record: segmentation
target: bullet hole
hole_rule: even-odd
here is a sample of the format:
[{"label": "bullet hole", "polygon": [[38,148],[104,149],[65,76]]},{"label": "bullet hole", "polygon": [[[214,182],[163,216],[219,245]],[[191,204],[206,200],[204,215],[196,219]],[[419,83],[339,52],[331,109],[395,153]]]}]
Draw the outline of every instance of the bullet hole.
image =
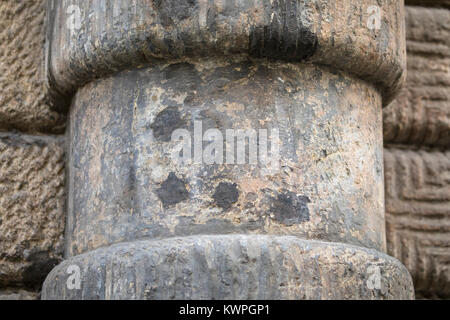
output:
[{"label": "bullet hole", "polygon": [[184,181],[178,178],[174,173],[170,173],[166,181],[163,182],[160,187],[156,192],[159,198],[162,202],[165,209],[166,208],[175,205],[189,198],[189,193],[186,188]]},{"label": "bullet hole", "polygon": [[169,142],[171,139],[172,133],[177,129],[181,128],[186,127],[185,122],[181,119],[181,115],[176,107],[168,107],[159,113],[150,127],[153,131],[153,134],[155,137],[157,139],[164,142]]},{"label": "bullet hole", "polygon": [[296,195],[295,193],[289,191],[285,191],[277,196],[276,198],[272,198],[272,204],[271,202],[270,212],[274,215],[274,219],[288,226],[301,223],[306,222],[310,220],[310,216],[308,206],[307,204],[310,203],[309,197]]},{"label": "bullet hole", "polygon": [[221,208],[226,210],[231,208],[234,203],[238,200],[239,196],[239,192],[236,184],[231,183],[221,182],[217,187],[213,196],[216,205]]}]

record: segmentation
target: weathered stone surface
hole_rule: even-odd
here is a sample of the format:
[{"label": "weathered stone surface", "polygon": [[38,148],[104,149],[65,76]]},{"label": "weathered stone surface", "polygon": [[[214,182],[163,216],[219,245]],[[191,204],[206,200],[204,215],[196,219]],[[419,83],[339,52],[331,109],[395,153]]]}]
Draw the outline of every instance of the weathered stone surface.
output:
[{"label": "weathered stone surface", "polygon": [[408,70],[407,84],[399,98],[388,107],[384,109],[384,138],[386,142],[450,148],[450,11],[443,9],[432,9],[416,7],[406,7],[407,34]]},{"label": "weathered stone surface", "polygon": [[[204,234],[244,233],[289,234],[307,238],[350,243],[385,250],[381,117],[381,97],[373,86],[345,74],[308,64],[268,63],[249,60],[208,60],[159,65],[151,68],[126,72],[88,84],[78,91],[70,111],[69,187],[67,253],[73,255],[117,242],[139,239]],[[271,172],[264,171],[268,166],[262,162],[238,164],[236,159],[227,164],[226,150],[231,140],[224,141],[223,161],[219,164],[195,163],[194,159],[189,163],[180,164],[172,157],[178,150],[178,139],[172,141],[169,136],[177,129],[186,129],[192,140],[195,135],[195,121],[202,122],[201,137],[209,129],[219,129],[225,139],[227,129],[267,129],[269,135],[274,128],[279,129],[279,140],[268,140],[279,145],[279,168]]]},{"label": "weathered stone surface", "polygon": [[[43,289],[44,299],[218,298],[324,298],[413,298],[411,278],[397,260],[365,247],[385,250],[385,237],[382,153],[382,107],[390,101],[404,81],[405,55],[403,1],[379,1],[380,16],[378,27],[370,26],[372,1],[279,0],[181,1],[53,1],[49,1],[47,76],[53,94],[68,98],[74,95],[69,122],[69,189],[66,253],[68,259],[48,276]],[[171,136],[180,129],[194,140],[193,147],[180,158],[180,142]],[[82,289],[73,291],[68,284],[68,268],[75,271],[78,265],[82,272]],[[226,137],[229,129],[254,132],[236,140],[208,144],[216,136]],[[268,142],[256,136],[257,129],[280,133]],[[257,153],[251,148],[269,145],[279,147],[279,153]],[[373,270],[385,276],[385,283],[374,289]],[[312,242],[305,239],[325,240],[331,243]],[[228,163],[228,147],[233,156]]]},{"label": "weathered stone surface", "polygon": [[26,286],[30,287],[39,286],[51,268],[59,262],[62,252],[64,221],[64,159],[62,146],[60,138],[48,137],[35,137],[13,134],[1,133],[0,138],[0,287],[17,286]]},{"label": "weathered stone surface", "polygon": [[[77,256],[63,262],[51,272],[45,282],[42,294],[42,299],[239,299],[414,299],[412,281],[404,266],[394,259],[377,251],[348,245],[302,240],[295,237],[252,236],[237,235],[233,236],[207,236],[175,238],[158,241],[143,241],[119,244]],[[72,273],[67,271],[70,266],[78,266],[80,271],[80,289],[68,290],[67,283]],[[379,273],[380,283],[372,282]]]},{"label": "weathered stone surface", "polygon": [[[379,29],[368,28],[371,17],[370,7],[374,5],[373,0],[360,0],[356,6],[351,0],[240,0],[220,1],[136,0],[131,2],[127,0],[113,1],[101,0],[87,3],[71,0],[51,0],[49,6],[49,16],[52,23],[49,32],[48,76],[53,90],[63,95],[72,94],[86,82],[134,66],[187,57],[220,56],[232,57],[238,55],[295,61],[308,60],[350,73],[377,85],[382,91],[385,104],[390,101],[403,83],[405,62],[403,1],[393,0],[379,1],[381,16]],[[71,10],[74,4],[80,10]]]},{"label": "weathered stone surface", "polygon": [[9,290],[3,290],[5,291],[0,290],[0,301],[5,300],[39,300],[40,298],[40,293],[36,292],[21,290],[11,289]]},{"label": "weathered stone surface", "polygon": [[64,116],[54,111],[47,102],[48,94],[45,84],[43,70],[45,32],[44,34],[45,0],[2,0],[0,4],[0,125],[0,131],[15,129],[30,133],[40,132],[57,133],[63,132],[65,123]]},{"label": "weathered stone surface", "polygon": [[428,151],[421,150],[417,151],[388,148],[385,152],[386,200],[386,213],[388,252],[402,261],[411,273],[413,277],[417,294],[421,297],[450,298],[450,152]]}]

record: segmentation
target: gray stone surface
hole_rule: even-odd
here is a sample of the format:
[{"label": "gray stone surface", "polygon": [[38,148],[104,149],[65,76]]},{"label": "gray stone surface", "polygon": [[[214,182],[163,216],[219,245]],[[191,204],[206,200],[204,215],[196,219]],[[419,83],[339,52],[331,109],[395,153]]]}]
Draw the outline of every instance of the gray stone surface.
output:
[{"label": "gray stone surface", "polygon": [[[49,5],[49,30],[48,79],[54,92],[66,96],[73,93],[86,82],[134,66],[189,57],[233,56],[241,55],[292,61],[308,60],[350,73],[377,85],[382,92],[385,104],[391,100],[404,81],[405,62],[403,1],[393,0],[379,1],[381,16],[379,29],[368,28],[368,24],[371,14],[369,7],[375,5],[373,0],[361,0],[356,4],[351,0],[240,0],[218,1],[165,0],[159,1],[136,0],[131,3],[127,0],[114,1],[102,0],[91,2],[64,0],[50,0]],[[80,7],[79,16],[67,10],[72,3]],[[79,17],[80,28],[68,28],[75,17]]]},{"label": "gray stone surface", "polygon": [[[108,244],[144,238],[157,238],[198,234],[250,233],[271,234],[289,234],[311,239],[324,239],[363,245],[381,250],[385,249],[381,120],[381,97],[373,87],[344,74],[307,64],[266,63],[247,60],[228,61],[205,60],[161,65],[146,69],[127,72],[88,84],[78,91],[70,111],[69,210],[66,245],[68,255],[76,255]],[[267,129],[269,136],[274,128],[279,130],[279,141],[268,140],[279,145],[279,168],[272,172],[258,160],[256,164],[237,164],[237,159],[231,164],[226,163],[230,142],[226,137],[226,129]],[[178,164],[172,157],[178,150],[178,140],[171,141],[171,133],[178,129],[186,129],[194,143],[194,121],[202,121],[202,134],[209,129],[219,129],[224,138],[223,164],[191,163]],[[209,143],[203,142],[203,151]]]},{"label": "gray stone surface", "polygon": [[[206,236],[175,238],[158,241],[143,241],[121,244],[95,250],[66,260],[53,270],[45,281],[42,295],[43,299],[237,299],[412,299],[414,295],[411,278],[403,265],[393,258],[373,250],[347,245],[302,240],[295,237],[253,236],[235,235],[233,236]],[[73,273],[67,272],[69,267],[74,265],[80,268],[80,289],[69,290],[67,286]],[[376,278],[379,273],[380,281]]]}]

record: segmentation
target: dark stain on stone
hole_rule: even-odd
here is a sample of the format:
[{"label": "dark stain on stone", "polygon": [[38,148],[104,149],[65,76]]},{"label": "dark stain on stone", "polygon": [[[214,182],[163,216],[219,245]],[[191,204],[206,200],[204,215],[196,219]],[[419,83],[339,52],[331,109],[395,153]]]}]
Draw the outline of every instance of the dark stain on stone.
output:
[{"label": "dark stain on stone", "polygon": [[193,14],[193,9],[197,4],[197,0],[153,0],[153,8],[157,13],[158,11],[161,24],[165,27],[171,26],[175,26],[179,22],[188,18]]},{"label": "dark stain on stone", "polygon": [[300,5],[297,0],[277,0],[273,2],[271,14],[271,22],[267,25],[259,27],[255,27],[251,30],[249,40],[249,52],[251,56],[262,58],[274,58],[292,61],[299,61],[304,60],[312,56],[316,51],[318,43],[317,35],[311,31],[311,29],[303,24],[301,15],[297,13],[305,9],[296,8]]},{"label": "dark stain on stone", "polygon": [[159,113],[156,117],[154,121],[150,126],[153,131],[155,138],[161,141],[168,142],[171,140],[172,133],[177,129],[186,127],[185,122],[181,119],[181,115],[176,107],[168,107]]},{"label": "dark stain on stone", "polygon": [[168,176],[167,180],[162,183],[160,188],[156,192],[159,198],[162,202],[164,207],[166,208],[181,202],[189,198],[189,193],[186,188],[184,181],[180,179],[172,172]]},{"label": "dark stain on stone", "polygon": [[27,255],[26,261],[30,263],[24,271],[23,276],[23,280],[25,284],[29,286],[40,285],[48,274],[59,262],[59,260],[49,256],[48,252],[44,252],[40,251],[32,250],[33,251],[28,257]]},{"label": "dark stain on stone", "polygon": [[213,197],[214,200],[216,205],[221,208],[226,210],[232,207],[233,204],[238,201],[239,196],[239,192],[237,186],[238,185],[234,183],[220,182],[216,189],[214,194]]},{"label": "dark stain on stone", "polygon": [[300,196],[290,191],[285,191],[282,193],[277,195],[277,197],[272,199],[270,210],[276,220],[288,226],[305,222],[310,220],[310,216],[308,206],[307,204],[310,203],[310,199],[305,196]]}]

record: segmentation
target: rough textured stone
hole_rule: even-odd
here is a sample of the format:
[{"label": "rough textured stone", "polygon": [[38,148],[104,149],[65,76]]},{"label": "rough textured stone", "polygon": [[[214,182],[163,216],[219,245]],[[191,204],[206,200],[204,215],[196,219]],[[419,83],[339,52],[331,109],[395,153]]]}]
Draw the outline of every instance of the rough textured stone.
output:
[{"label": "rough textured stone", "polygon": [[48,137],[36,137],[1,133],[0,138],[0,287],[17,286],[25,286],[32,287],[40,285],[48,272],[61,259],[63,239],[64,221],[64,159],[62,146],[60,138]]},{"label": "rough textured stone", "polygon": [[[406,26],[408,61],[408,74],[406,86],[398,99],[384,110],[384,137],[389,146],[385,151],[386,215],[388,252],[402,261],[411,273],[414,280],[417,296],[423,298],[450,298],[450,154],[448,150],[450,146],[450,10],[418,7],[406,7]],[[446,1],[427,1],[419,4],[427,5],[444,4]]]},{"label": "rough textured stone", "polygon": [[385,150],[386,202],[386,213],[388,252],[402,261],[411,273],[414,280],[416,292],[419,297],[436,298],[450,298],[450,151],[443,152],[437,151],[418,151],[389,148]]},{"label": "rough textured stone", "polygon": [[47,102],[48,94],[45,83],[43,71],[44,43],[45,35],[44,30],[45,0],[1,0],[0,5],[0,126],[0,131],[15,129],[30,133],[40,132],[57,133],[63,132],[65,123],[65,117],[52,109]]},{"label": "rough textured stone", "polygon": [[447,148],[450,146],[450,11],[443,9],[432,9],[416,7],[407,7],[406,12],[407,30],[408,74],[406,86],[399,98],[384,110],[384,140],[389,143],[396,143],[432,146]]},{"label": "rough textured stone", "polygon": [[[394,259],[377,251],[349,245],[302,240],[295,237],[251,236],[237,235],[235,236],[208,236],[175,238],[158,241],[142,241],[115,245],[107,248],[103,248],[66,260],[51,272],[46,280],[42,294],[43,299],[232,299],[238,300],[251,299],[414,299],[412,281],[404,266]],[[66,271],[74,264],[80,268],[80,289],[69,290],[66,285],[72,273]],[[377,271],[381,275],[379,285],[371,286],[371,278]]]}]

